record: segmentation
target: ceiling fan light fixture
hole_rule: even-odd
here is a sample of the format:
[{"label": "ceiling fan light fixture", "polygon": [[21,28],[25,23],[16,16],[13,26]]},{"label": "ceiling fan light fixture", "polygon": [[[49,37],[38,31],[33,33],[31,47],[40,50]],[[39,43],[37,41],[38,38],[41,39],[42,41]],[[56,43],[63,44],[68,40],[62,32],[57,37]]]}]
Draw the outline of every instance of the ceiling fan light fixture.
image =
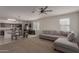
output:
[{"label": "ceiling fan light fixture", "polygon": [[[45,7],[39,8],[39,12],[38,10],[39,14],[39,15],[43,14],[47,15],[48,12],[52,12],[53,10],[48,9],[48,6],[43,6]],[[36,11],[32,11],[32,13],[35,13],[37,10]]]}]

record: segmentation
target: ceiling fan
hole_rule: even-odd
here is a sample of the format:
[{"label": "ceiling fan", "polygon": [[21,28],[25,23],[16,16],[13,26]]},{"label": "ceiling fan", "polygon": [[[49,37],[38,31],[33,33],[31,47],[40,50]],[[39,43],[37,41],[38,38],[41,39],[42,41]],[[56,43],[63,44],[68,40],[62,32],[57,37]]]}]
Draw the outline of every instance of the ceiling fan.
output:
[{"label": "ceiling fan", "polygon": [[[49,11],[48,6],[43,7],[38,9],[39,14],[47,14],[47,12],[52,12],[54,10],[50,10]],[[32,11],[32,13],[34,13],[38,11],[36,10],[37,11]]]}]

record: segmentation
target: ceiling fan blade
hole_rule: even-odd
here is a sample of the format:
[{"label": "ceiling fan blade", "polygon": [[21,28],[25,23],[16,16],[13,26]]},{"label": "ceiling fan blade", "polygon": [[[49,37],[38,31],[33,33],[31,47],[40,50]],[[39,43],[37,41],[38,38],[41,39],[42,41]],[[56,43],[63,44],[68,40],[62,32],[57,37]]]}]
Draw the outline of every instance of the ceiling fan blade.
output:
[{"label": "ceiling fan blade", "polygon": [[46,12],[52,12],[54,10],[46,10]]},{"label": "ceiling fan blade", "polygon": [[48,8],[48,6],[45,6],[46,7],[42,10],[44,10]]}]

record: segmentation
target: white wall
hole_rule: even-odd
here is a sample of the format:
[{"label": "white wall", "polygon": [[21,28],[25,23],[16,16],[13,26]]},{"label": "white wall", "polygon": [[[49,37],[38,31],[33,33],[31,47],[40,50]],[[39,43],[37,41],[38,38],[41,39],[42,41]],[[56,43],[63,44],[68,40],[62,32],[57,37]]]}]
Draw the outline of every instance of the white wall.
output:
[{"label": "white wall", "polygon": [[40,30],[60,30],[60,28],[59,19],[66,18],[70,18],[70,26],[71,30],[76,32],[77,34],[79,32],[78,28],[79,30],[79,13],[78,12],[74,12],[74,13],[67,14],[56,16],[52,16],[40,19],[39,18],[40,26]]}]

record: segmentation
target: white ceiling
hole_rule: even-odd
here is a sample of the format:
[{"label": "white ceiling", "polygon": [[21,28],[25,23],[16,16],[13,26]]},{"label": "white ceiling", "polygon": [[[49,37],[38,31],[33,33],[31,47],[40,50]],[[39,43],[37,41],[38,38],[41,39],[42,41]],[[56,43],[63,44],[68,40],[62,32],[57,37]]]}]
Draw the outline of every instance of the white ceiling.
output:
[{"label": "white ceiling", "polygon": [[[38,12],[34,13],[32,13],[32,11],[42,7],[45,7],[43,6],[0,6],[0,18],[8,19],[9,18],[15,18],[23,20],[34,20],[44,17],[49,16],[53,16],[67,13],[74,12],[79,10],[79,7],[77,6],[49,6],[48,9],[52,9],[53,11],[54,12],[50,12],[46,15],[42,14],[44,15],[39,15],[39,13]],[[19,16],[21,17],[18,17]]]}]

